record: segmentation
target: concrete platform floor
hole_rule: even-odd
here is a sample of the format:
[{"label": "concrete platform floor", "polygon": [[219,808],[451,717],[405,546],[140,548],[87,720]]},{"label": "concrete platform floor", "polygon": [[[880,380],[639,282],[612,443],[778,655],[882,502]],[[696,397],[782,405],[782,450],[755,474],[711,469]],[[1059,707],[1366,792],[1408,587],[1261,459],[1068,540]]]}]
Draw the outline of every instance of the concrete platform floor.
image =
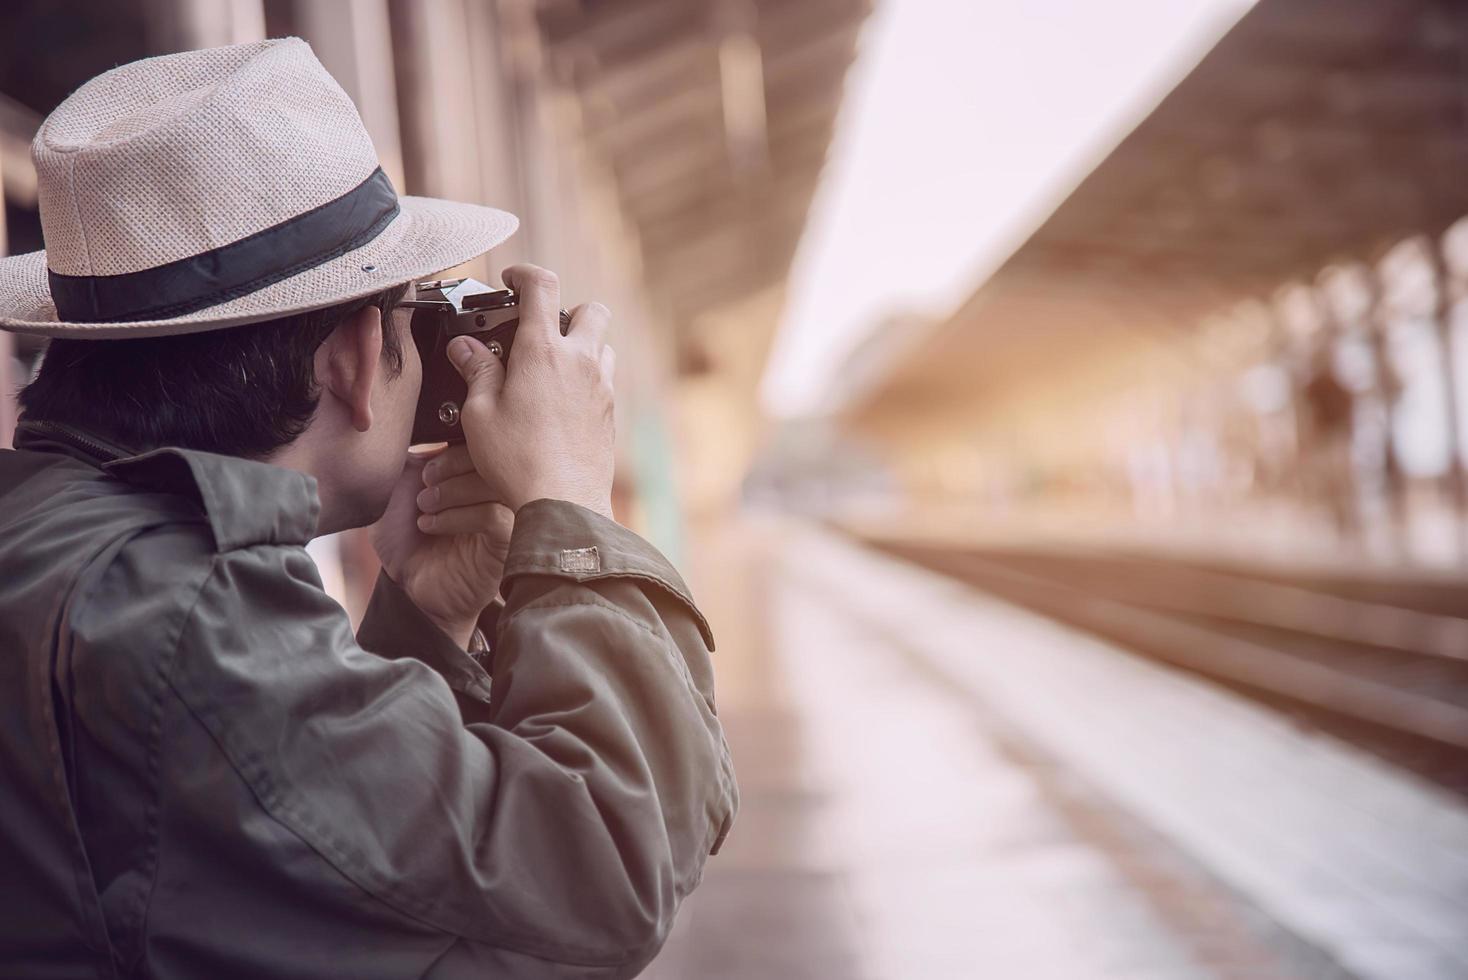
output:
[{"label": "concrete platform floor", "polygon": [[[1014,711],[1016,700],[948,673],[936,648],[1045,685],[1043,656],[1026,656],[1019,640],[1003,644],[1013,670],[996,658],[990,641],[1036,625],[1008,607],[978,603],[928,579],[879,565],[812,530],[767,521],[708,529],[700,538],[689,578],[719,640],[720,709],[734,752],[744,798],[740,820],[647,976],[659,980],[961,978],[1234,978],[1376,976],[1452,976],[1468,955],[1468,929],[1417,956],[1415,939],[1388,932],[1360,948],[1332,943],[1332,928],[1362,932],[1350,909],[1302,931],[1290,918],[1291,900],[1275,893],[1248,861],[1206,845],[1210,807],[1204,800],[1198,815],[1147,819],[1148,797],[1039,729],[1065,727],[1062,719]],[[1444,807],[1427,815],[1445,842],[1468,840],[1468,818],[1422,787],[1408,786],[1405,806]],[[1158,800],[1199,795],[1157,768]],[[1454,878],[1439,895],[1447,912],[1468,898]],[[1050,647],[1089,643],[1058,629],[1039,634]],[[1125,654],[1087,650],[1099,669]],[[955,601],[970,619],[939,624]],[[1112,759],[1104,728],[1098,719],[1096,749]],[[1236,841],[1242,832],[1220,824],[1221,837]],[[1098,702],[1116,698],[1092,680]],[[1318,764],[1342,765],[1330,747]],[[1245,711],[1243,725],[1271,727]],[[1187,747],[1167,751],[1186,766]],[[1302,820],[1317,819],[1290,802]],[[1288,819],[1270,821],[1294,834]]]}]

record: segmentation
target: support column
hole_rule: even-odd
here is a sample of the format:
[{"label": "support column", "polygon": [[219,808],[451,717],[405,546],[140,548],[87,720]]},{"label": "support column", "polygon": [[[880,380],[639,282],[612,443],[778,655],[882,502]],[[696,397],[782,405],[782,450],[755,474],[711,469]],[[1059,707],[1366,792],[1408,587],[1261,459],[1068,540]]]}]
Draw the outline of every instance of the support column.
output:
[{"label": "support column", "polygon": [[1468,471],[1468,403],[1468,320],[1468,217],[1454,224],[1441,238],[1440,297],[1443,303],[1440,324],[1454,420],[1453,456],[1457,477],[1455,502],[1458,512],[1461,552],[1468,560]]},{"label": "support column", "polygon": [[320,61],[342,86],[357,107],[385,172],[400,191],[405,187],[401,136],[391,31],[387,0],[294,0],[292,18],[296,32],[310,43]]},{"label": "support column", "polygon": [[[14,377],[14,338],[10,333],[0,330],[0,448],[11,448],[17,412],[15,396],[19,379]],[[0,256],[8,255],[8,238],[5,217],[5,182],[4,155],[0,153]]]},{"label": "support column", "polygon": [[[1457,350],[1461,343],[1453,328],[1455,306],[1451,273],[1436,242],[1425,243],[1424,254],[1432,269],[1432,313],[1441,355],[1442,381],[1445,388],[1447,437],[1449,444],[1449,470],[1446,476],[1447,488],[1460,529],[1468,513],[1468,472],[1463,450],[1464,393],[1456,370]],[[1460,537],[1460,557],[1468,544]]]},{"label": "support column", "polygon": [[[496,206],[524,215],[506,164],[515,155],[515,133],[502,123],[498,108],[507,100],[505,74],[498,69],[498,48],[485,33],[486,4],[461,0],[390,0],[389,7],[397,56],[397,88],[407,192]],[[482,257],[465,264],[458,272],[491,282],[490,270],[501,263],[498,256],[492,261]]]},{"label": "support column", "polygon": [[468,25],[475,53],[472,63],[472,109],[476,123],[481,169],[483,203],[513,212],[522,219],[520,229],[509,241],[496,249],[489,265],[493,277],[505,266],[533,260],[537,228],[529,206],[525,127],[523,115],[523,66],[516,60],[513,39],[509,36],[500,6],[493,2],[478,2],[468,5]]},{"label": "support column", "polygon": [[262,40],[266,36],[263,0],[145,0],[143,9],[147,22],[148,45],[152,53],[160,54]]}]

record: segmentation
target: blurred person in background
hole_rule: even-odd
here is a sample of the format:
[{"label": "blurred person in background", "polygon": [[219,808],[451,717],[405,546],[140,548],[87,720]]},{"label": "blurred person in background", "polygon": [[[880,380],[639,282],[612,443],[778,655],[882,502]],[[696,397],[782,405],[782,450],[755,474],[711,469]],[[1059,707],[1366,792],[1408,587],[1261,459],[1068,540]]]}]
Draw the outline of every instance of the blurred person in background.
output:
[{"label": "blurred person in background", "polygon": [[1353,439],[1354,397],[1337,376],[1334,360],[1334,349],[1328,338],[1320,339],[1310,355],[1308,371],[1301,393],[1301,442],[1306,464],[1305,479],[1307,494],[1312,504],[1324,505],[1338,534],[1344,537],[1355,537],[1359,528],[1355,470],[1352,451]]},{"label": "blurred person in background", "polygon": [[[16,450],[0,453],[0,863],[0,972],[7,976],[632,977],[650,961],[733,820],[737,790],[714,704],[708,627],[674,568],[612,517],[613,426],[608,311],[596,303],[577,308],[563,337],[556,276],[528,265],[504,273],[521,298],[520,336],[506,365],[470,337],[455,340],[448,353],[470,388],[461,419],[467,442],[428,456],[408,452],[422,369],[401,301],[408,283],[486,252],[516,229],[514,217],[490,208],[395,195],[352,104],[302,40],[287,39],[145,59],[93,78],[48,116],[33,144],[47,250],[0,260],[0,327],[53,338],[37,378],[24,392]],[[356,638],[303,548],[314,535],[370,524],[383,571]]]}]

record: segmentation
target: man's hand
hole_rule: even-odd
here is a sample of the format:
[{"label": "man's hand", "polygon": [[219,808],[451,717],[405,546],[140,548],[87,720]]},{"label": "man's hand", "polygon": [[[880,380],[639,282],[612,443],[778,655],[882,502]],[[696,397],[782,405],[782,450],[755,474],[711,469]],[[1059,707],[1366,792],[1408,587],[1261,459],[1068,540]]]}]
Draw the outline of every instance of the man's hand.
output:
[{"label": "man's hand", "polygon": [[[411,454],[382,518],[371,528],[371,540],[385,570],[423,612],[461,646],[466,648],[478,617],[497,593],[507,554],[513,518],[511,511],[495,502],[495,495],[475,471],[467,449],[454,445],[431,455]],[[424,466],[431,464],[435,485],[425,487]]]},{"label": "man's hand", "polygon": [[497,499],[513,510],[538,498],[568,500],[612,518],[611,495],[614,464],[613,376],[615,356],[603,342],[611,314],[602,304],[592,303],[576,308],[566,337],[559,330],[560,288],[553,272],[523,264],[504,270],[503,281],[519,293],[520,320],[507,368],[483,345],[468,336],[454,339],[447,353],[469,386],[460,421],[475,468],[494,491]]}]

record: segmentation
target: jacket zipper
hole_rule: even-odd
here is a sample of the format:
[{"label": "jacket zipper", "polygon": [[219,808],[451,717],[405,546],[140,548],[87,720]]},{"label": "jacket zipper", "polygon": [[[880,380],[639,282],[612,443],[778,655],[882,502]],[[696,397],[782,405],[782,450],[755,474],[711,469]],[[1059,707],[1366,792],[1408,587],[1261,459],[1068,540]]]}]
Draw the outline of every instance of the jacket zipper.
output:
[{"label": "jacket zipper", "polygon": [[28,420],[18,423],[19,427],[41,432],[81,450],[106,462],[111,462],[126,457],[117,447],[112,447],[96,441],[70,426],[45,420]]}]

